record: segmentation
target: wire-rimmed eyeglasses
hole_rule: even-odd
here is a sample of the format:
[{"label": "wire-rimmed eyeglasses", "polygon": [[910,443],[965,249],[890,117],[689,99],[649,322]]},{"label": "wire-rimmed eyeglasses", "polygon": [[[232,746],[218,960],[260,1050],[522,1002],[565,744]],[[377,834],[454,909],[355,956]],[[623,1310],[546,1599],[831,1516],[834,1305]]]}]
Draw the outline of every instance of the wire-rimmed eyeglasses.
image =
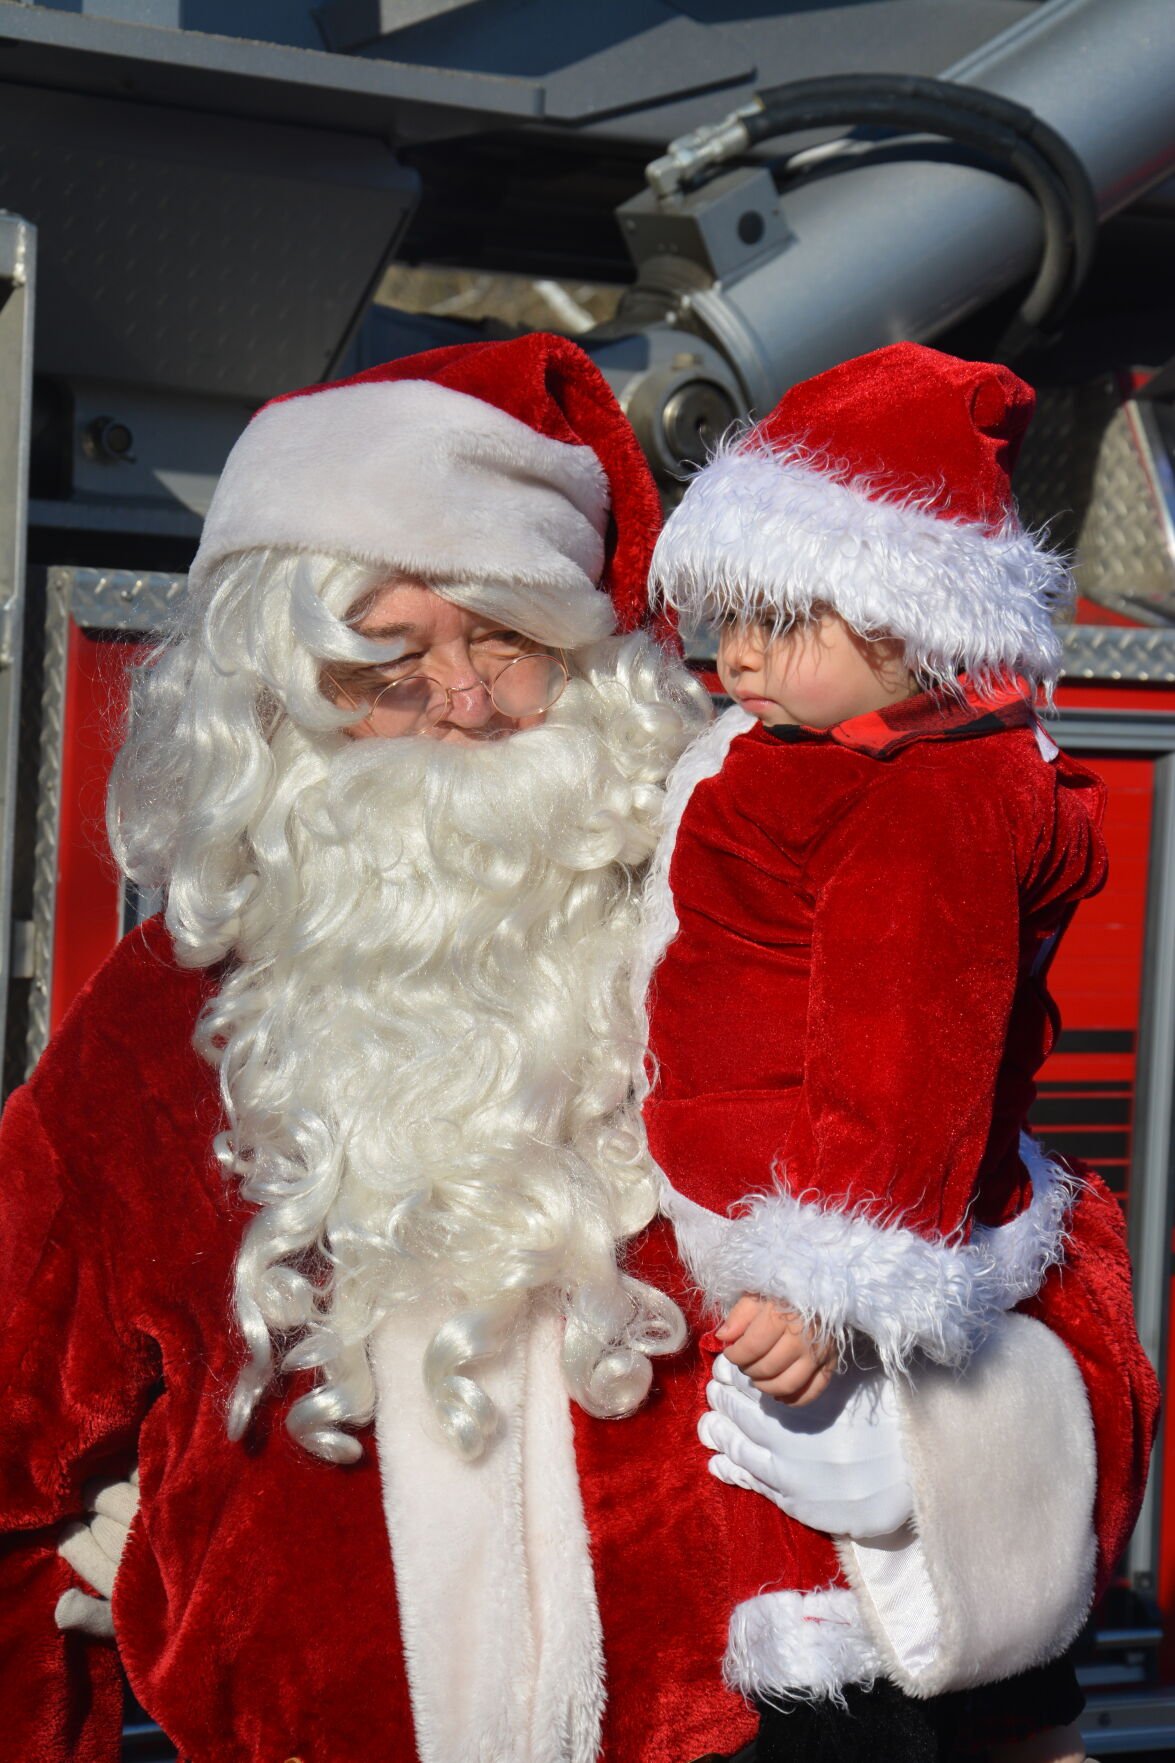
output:
[{"label": "wire-rimmed eyeglasses", "polygon": [[563,655],[527,646],[522,651],[512,633],[491,633],[469,657],[476,678],[464,684],[447,686],[425,674],[414,674],[379,685],[372,691],[353,682],[347,685],[327,676],[339,696],[356,709],[365,709],[365,719],[374,734],[390,737],[422,732],[447,717],[456,696],[485,689],[496,712],[512,721],[541,714],[552,708],[564,691],[569,675]]}]

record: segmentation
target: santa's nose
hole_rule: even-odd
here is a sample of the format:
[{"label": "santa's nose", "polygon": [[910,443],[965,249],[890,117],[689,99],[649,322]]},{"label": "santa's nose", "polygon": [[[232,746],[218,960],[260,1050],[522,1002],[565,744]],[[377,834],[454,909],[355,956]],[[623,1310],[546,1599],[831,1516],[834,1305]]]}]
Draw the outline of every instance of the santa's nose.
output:
[{"label": "santa's nose", "polygon": [[484,726],[496,715],[487,684],[475,676],[469,680],[449,687],[449,704],[445,720],[455,726],[463,728],[478,728]]}]

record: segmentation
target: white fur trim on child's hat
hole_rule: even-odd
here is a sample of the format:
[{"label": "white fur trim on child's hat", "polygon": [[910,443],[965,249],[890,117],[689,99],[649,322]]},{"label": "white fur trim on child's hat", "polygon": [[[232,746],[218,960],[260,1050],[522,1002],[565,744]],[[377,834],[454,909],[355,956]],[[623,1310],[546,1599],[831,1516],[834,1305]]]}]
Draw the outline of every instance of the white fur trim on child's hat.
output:
[{"label": "white fur trim on child's hat", "polygon": [[965,672],[979,685],[1017,675],[1050,686],[1060,672],[1061,637],[1054,620],[1071,605],[1073,589],[1067,565],[1010,516],[997,531],[932,512],[929,498],[896,495],[810,455],[800,446],[776,448],[742,437],[724,445],[692,480],[657,542],[652,565],[652,587],[689,623],[713,623],[738,618],[785,625],[822,602],[864,636],[892,635],[905,641],[907,666],[945,686]]},{"label": "white fur trim on child's hat", "polygon": [[268,547],[325,552],[444,584],[444,596],[493,618],[517,619],[532,637],[572,647],[598,639],[614,629],[613,606],[597,586],[603,569],[609,502],[606,474],[591,447],[550,438],[483,400],[424,379],[341,384],[272,403],[253,418],[229,456],[212,501],[191,575],[197,583],[233,553]]}]

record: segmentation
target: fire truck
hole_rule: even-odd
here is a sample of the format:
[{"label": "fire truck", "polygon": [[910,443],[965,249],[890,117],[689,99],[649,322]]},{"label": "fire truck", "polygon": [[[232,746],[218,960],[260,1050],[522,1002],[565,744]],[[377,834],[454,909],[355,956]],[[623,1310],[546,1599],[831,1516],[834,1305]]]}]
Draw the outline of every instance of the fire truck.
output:
[{"label": "fire truck", "polygon": [[[1073,553],[1081,597],[1066,643],[1055,735],[1108,781],[1111,884],[1078,918],[1053,971],[1065,1029],[1040,1083],[1035,1126],[1049,1145],[1090,1161],[1122,1199],[1132,1248],[1141,1337],[1161,1376],[1170,1362],[1175,1129],[1175,7],[1170,0],[320,0],[0,0],[0,1027],[5,1091],[21,1081],[71,1001],[123,933],[158,905],[122,886],[105,845],[101,813],[130,659],[168,628],[221,464],[254,409],[272,394],[444,342],[500,333],[500,321],[374,303],[388,265],[456,267],[557,289],[582,281],[618,291],[602,323],[555,299],[621,399],[671,505],[686,471],[733,421],[769,409],[789,383],[899,337],[1010,361],[1040,389],[1039,415],[1018,472],[1020,511]],[[1175,1754],[1175,1424],[1168,1413],[1142,1515],[1119,1578],[1080,1642],[1087,1742],[1098,1756]],[[132,1707],[124,1737],[125,1758],[170,1758],[163,1737]],[[690,636],[693,663],[707,676],[713,654],[703,631]]]}]

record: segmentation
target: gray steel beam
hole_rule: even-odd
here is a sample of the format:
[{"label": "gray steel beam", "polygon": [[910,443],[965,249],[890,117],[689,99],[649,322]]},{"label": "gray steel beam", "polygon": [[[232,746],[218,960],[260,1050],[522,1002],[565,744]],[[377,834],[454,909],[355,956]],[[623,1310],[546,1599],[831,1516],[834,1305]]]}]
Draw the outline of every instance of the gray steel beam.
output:
[{"label": "gray steel beam", "polygon": [[0,214],[0,1066],[3,1070],[4,1036],[12,967],[12,884],[15,829],[15,800],[21,700],[21,657],[25,587],[28,476],[31,425],[36,233],[32,227],[14,215]]},{"label": "gray steel beam", "polygon": [[1050,718],[1046,725],[1063,749],[1078,752],[1101,752],[1108,755],[1127,754],[1160,758],[1175,752],[1175,713],[1121,710],[1083,710],[1063,710],[1055,719]]},{"label": "gray steel beam", "polygon": [[1092,1754],[1102,1757],[1175,1752],[1175,1698],[1168,1689],[1138,1693],[1127,1691],[1092,1693],[1080,1720],[1082,1734]]},{"label": "gray steel beam", "polygon": [[[454,133],[484,125],[486,118],[539,117],[543,108],[543,87],[533,79],[400,65],[305,48],[118,21],[26,4],[21,0],[0,0],[0,52],[20,45],[9,77],[82,91],[123,95],[132,81],[136,97],[239,115],[298,121],[390,136],[425,109],[448,113],[448,125],[433,117],[435,131]],[[0,78],[5,77],[6,54],[0,54]]]},{"label": "gray steel beam", "polygon": [[[347,72],[335,75],[323,64],[349,58],[321,51],[355,51],[363,92],[376,80],[390,100],[415,106],[410,132],[435,133],[433,108],[547,119],[563,132],[658,151],[668,138],[709,120],[721,87],[735,103],[797,69],[828,74],[848,67],[930,73],[1005,27],[1009,17],[1028,12],[1035,0],[972,0],[948,6],[941,0],[869,0],[855,8],[852,32],[845,32],[838,9],[789,1],[739,17],[737,8],[707,8],[701,18],[675,0],[597,0],[591,5],[518,0],[502,5],[455,0],[222,0],[3,0],[0,11],[33,14],[33,25],[0,32],[30,46],[50,42],[71,60],[66,83],[81,91],[107,79],[120,59],[135,60],[135,97],[166,97],[170,63],[204,66],[221,59],[228,74],[269,61],[263,52],[281,46],[312,62],[310,88],[298,105],[297,120],[309,120],[309,105],[337,108]],[[43,79],[48,62],[24,51],[19,58],[34,84]],[[172,52],[178,38],[189,39],[197,53],[190,58]],[[243,59],[232,52],[244,39],[263,54]],[[354,109],[344,125],[368,126],[363,113]],[[46,12],[57,27],[49,31],[36,18]]]}]

